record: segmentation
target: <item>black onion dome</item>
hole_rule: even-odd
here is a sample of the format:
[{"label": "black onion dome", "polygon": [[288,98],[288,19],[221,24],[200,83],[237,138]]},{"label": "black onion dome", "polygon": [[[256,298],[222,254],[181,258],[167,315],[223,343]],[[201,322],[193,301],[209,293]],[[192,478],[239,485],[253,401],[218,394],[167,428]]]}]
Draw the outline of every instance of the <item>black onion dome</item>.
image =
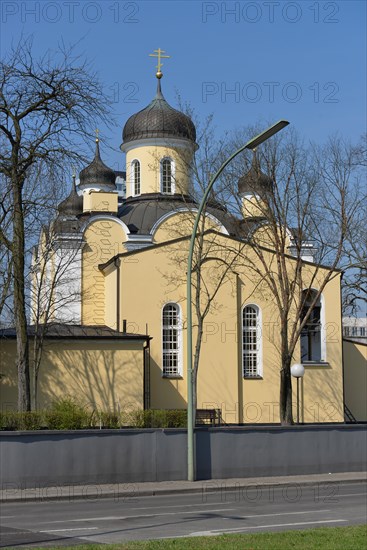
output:
[{"label": "black onion dome", "polygon": [[83,186],[92,187],[96,185],[101,185],[108,186],[112,190],[116,189],[115,181],[116,177],[115,172],[110,168],[104,164],[100,156],[99,143],[96,139],[96,147],[95,156],[93,160],[90,165],[89,165],[80,172],[80,181],[79,186]]},{"label": "black onion dome", "polygon": [[255,193],[260,195],[267,192],[271,192],[273,189],[273,182],[271,178],[267,175],[262,172],[255,152],[254,154],[251,167],[249,171],[243,176],[239,179],[238,184],[238,190],[240,194],[251,193]]},{"label": "black onion dome", "polygon": [[161,91],[160,82],[158,79],[157,91],[156,96],[147,107],[130,117],[125,124],[123,131],[123,144],[136,140],[147,138],[180,138],[195,142],[196,138],[196,129],[191,119],[186,115],[170,106],[165,99]]},{"label": "black onion dome", "polygon": [[64,216],[68,217],[73,216],[77,216],[83,212],[83,197],[78,195],[76,189],[75,184],[75,180],[74,178],[72,189],[68,197],[61,202],[58,206],[58,211],[60,216]]}]

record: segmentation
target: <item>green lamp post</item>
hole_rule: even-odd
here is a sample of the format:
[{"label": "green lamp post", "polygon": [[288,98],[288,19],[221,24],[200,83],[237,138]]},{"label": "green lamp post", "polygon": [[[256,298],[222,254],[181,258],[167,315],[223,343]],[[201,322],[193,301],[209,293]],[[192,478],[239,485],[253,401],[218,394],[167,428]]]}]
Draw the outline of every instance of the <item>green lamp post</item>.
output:
[{"label": "green lamp post", "polygon": [[195,220],[191,237],[189,248],[187,271],[187,441],[188,463],[188,481],[194,481],[195,477],[194,454],[193,393],[192,358],[192,264],[194,245],[200,217],[211,190],[214,184],[225,168],[239,153],[246,149],[253,149],[287,126],[290,122],[281,120],[249,141],[232,154],[221,166],[210,181],[199,206]]}]

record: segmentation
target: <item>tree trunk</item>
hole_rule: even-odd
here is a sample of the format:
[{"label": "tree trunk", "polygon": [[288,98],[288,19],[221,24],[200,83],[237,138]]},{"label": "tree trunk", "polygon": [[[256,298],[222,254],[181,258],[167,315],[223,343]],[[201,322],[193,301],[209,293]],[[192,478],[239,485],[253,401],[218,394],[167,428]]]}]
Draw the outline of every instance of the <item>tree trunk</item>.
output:
[{"label": "tree trunk", "polygon": [[289,353],[288,344],[288,320],[285,315],[281,320],[281,361],[280,392],[280,421],[282,425],[293,425],[292,399],[292,392],[291,373],[290,368],[292,359]]},{"label": "tree trunk", "polygon": [[18,410],[21,412],[31,410],[30,391],[29,356],[25,300],[24,283],[24,252],[25,248],[24,233],[24,220],[22,204],[22,197],[21,186],[16,183],[13,186],[14,209],[13,220],[13,263],[14,285],[14,306],[15,324],[17,339],[17,356],[18,386]]}]

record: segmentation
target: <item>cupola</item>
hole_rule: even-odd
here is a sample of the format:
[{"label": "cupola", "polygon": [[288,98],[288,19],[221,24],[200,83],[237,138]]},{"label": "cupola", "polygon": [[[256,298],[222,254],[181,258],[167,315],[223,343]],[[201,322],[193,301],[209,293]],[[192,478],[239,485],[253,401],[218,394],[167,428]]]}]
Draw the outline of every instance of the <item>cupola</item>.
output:
[{"label": "cupola", "polygon": [[196,131],[195,126],[190,117],[169,105],[162,93],[161,80],[163,75],[160,69],[162,65],[160,61],[163,53],[161,49],[157,50],[158,63],[156,77],[158,81],[156,95],[148,106],[131,116],[127,121],[123,129],[121,150],[126,153],[126,198],[135,197],[150,194],[173,195],[190,195],[192,164],[194,152],[198,147],[196,143]]},{"label": "cupola", "polygon": [[268,200],[272,193],[274,185],[272,179],[261,171],[260,163],[256,154],[256,150],[254,150],[252,162],[250,170],[238,180],[238,192],[242,199],[242,211],[244,218],[261,219],[266,218],[266,212]]},{"label": "cupola", "polygon": [[84,191],[85,190],[90,189],[106,191],[115,191],[116,187],[115,183],[116,177],[115,172],[110,168],[104,164],[100,156],[99,141],[97,136],[96,141],[95,155],[92,162],[80,172],[80,178],[79,189]]}]

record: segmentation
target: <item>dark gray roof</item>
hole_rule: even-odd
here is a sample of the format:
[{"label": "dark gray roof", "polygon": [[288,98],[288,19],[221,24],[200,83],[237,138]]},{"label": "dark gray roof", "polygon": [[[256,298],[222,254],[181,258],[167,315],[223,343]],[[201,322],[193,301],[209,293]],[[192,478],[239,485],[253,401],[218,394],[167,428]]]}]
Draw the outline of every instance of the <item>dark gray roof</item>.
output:
[{"label": "dark gray roof", "polygon": [[[47,326],[46,333],[46,337],[52,339],[66,339],[70,338],[77,339],[107,339],[146,340],[151,338],[148,335],[119,332],[105,325],[75,325],[60,323],[51,323]],[[9,338],[11,339],[16,337],[16,332],[15,328],[0,329],[0,338]],[[27,332],[30,337],[34,336],[36,331],[36,325],[29,325],[27,328]]]},{"label": "dark gray roof", "polygon": [[188,116],[170,106],[165,99],[161,91],[160,80],[158,80],[157,91],[156,95],[152,102],[142,110],[130,117],[125,124],[123,131],[123,144],[131,141],[146,138],[182,138],[195,142],[196,138],[196,130],[194,124]]},{"label": "dark gray roof", "polygon": [[111,190],[115,190],[116,188],[115,182],[116,176],[115,172],[104,164],[100,157],[99,142],[100,141],[96,140],[96,145],[95,156],[92,162],[80,172],[80,186],[88,186],[101,185],[108,186]]},{"label": "dark gray roof", "polygon": [[[150,233],[157,221],[167,214],[184,209],[188,210],[197,208],[197,204],[193,199],[188,196],[176,195],[165,195],[157,193],[153,193],[127,199],[120,208],[118,212],[118,216],[128,227],[131,233],[146,235]],[[236,235],[238,231],[238,220],[228,213],[225,208],[218,204],[213,204],[207,208],[207,211],[218,219],[224,226],[230,235]]]},{"label": "dark gray roof", "polygon": [[77,216],[83,212],[83,197],[78,195],[76,190],[75,181],[74,179],[73,182],[72,189],[68,197],[61,202],[58,206],[59,215],[64,216]]},{"label": "dark gray roof", "polygon": [[262,194],[270,192],[273,190],[273,183],[272,179],[261,171],[260,165],[258,160],[256,154],[254,154],[251,167],[249,171],[243,176],[239,179],[238,184],[238,190],[240,194],[249,193],[255,193],[261,196]]}]

